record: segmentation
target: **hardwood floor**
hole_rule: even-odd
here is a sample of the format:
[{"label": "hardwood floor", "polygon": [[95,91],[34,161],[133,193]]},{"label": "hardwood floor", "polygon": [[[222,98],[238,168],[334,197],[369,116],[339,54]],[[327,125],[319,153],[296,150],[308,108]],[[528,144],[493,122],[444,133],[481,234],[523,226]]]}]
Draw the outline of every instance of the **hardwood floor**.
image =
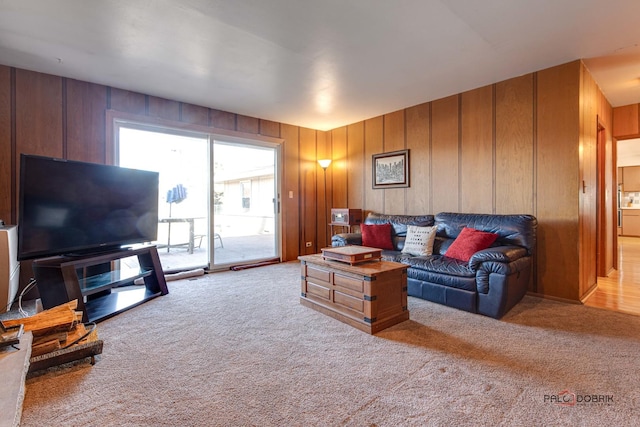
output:
[{"label": "hardwood floor", "polygon": [[603,308],[631,314],[640,315],[640,238],[619,236],[618,241],[619,245],[618,249],[619,253],[619,270],[615,271],[608,277],[598,277],[597,282],[598,285],[596,291],[583,303],[588,306]]}]

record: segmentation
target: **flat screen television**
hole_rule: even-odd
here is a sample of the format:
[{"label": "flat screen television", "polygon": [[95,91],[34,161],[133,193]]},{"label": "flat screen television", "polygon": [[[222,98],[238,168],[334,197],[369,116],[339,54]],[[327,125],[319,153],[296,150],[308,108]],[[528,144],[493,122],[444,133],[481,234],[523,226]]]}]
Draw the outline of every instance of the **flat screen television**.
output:
[{"label": "flat screen television", "polygon": [[115,250],[125,245],[149,242],[157,240],[159,173],[122,167],[22,154],[20,165],[19,209],[18,222],[18,260],[24,260],[59,255],[78,255]]}]

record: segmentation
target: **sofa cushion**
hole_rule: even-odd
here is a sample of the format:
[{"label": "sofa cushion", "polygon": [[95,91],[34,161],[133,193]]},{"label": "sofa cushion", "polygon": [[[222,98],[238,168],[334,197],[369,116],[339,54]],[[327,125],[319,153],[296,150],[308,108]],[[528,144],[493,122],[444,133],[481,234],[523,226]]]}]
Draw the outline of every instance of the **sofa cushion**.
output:
[{"label": "sofa cushion", "polygon": [[437,229],[436,227],[424,227],[409,225],[407,228],[407,235],[401,252],[407,254],[418,256],[428,256],[432,254],[435,237]]},{"label": "sofa cushion", "polygon": [[490,247],[493,242],[497,239],[498,235],[495,233],[485,232],[468,227],[464,227],[458,236],[447,250],[445,256],[463,261],[469,261],[472,255],[481,250]]},{"label": "sofa cushion", "polygon": [[444,256],[437,255],[433,255],[428,257],[414,257],[402,260],[412,267],[407,270],[408,277],[425,282],[434,283],[445,286],[449,286],[475,292],[477,287],[476,282],[476,273],[468,267],[468,263]]},{"label": "sofa cushion", "polygon": [[442,274],[453,275],[463,277],[475,277],[476,271],[469,267],[468,262],[464,262],[459,260],[440,255],[433,255],[426,257],[415,257],[404,255],[395,258],[400,262],[407,264],[411,267],[416,269],[435,272]]},{"label": "sofa cushion", "polygon": [[360,227],[362,235],[362,245],[364,246],[382,249],[394,249],[394,248],[391,236],[391,224],[387,223],[388,224],[361,224]]}]

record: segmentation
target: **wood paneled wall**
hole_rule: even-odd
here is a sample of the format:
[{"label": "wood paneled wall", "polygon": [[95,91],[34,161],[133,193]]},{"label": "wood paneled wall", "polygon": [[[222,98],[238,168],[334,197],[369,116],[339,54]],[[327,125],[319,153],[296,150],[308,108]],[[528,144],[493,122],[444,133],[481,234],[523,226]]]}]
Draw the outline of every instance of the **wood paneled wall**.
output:
[{"label": "wood paneled wall", "polygon": [[[325,132],[251,117],[76,80],[0,66],[0,218],[15,224],[17,213],[18,160],[20,152],[108,163],[112,154],[107,150],[105,113],[110,110],[218,129],[283,139],[282,215],[283,219],[283,260],[293,260],[300,254],[315,253],[330,243],[328,217],[331,207],[348,207],[387,213],[416,214],[447,211],[493,213],[534,213],[539,221],[535,279],[529,291],[558,298],[578,300],[595,284],[595,209],[597,190],[597,122],[606,129],[605,155],[613,157],[612,109],[580,60],[401,110]],[[398,189],[372,189],[372,155],[406,148],[410,150],[410,187]],[[325,156],[334,160],[325,173],[316,161]],[[613,216],[607,244],[613,249]],[[607,181],[613,191],[616,183]]]},{"label": "wood paneled wall", "polygon": [[[449,211],[506,214],[521,213],[535,215],[539,221],[535,279],[529,291],[557,298],[579,300],[595,283],[595,176],[597,118],[606,128],[611,129],[612,109],[580,60],[569,63],[380,116],[331,131],[332,139],[340,141],[340,163],[331,166],[333,175],[344,177],[346,185],[334,186],[332,199],[335,207],[347,207],[394,214],[417,214]],[[410,187],[405,189],[372,189],[371,155],[405,148],[410,149]],[[582,179],[586,182],[588,192],[582,193]],[[610,217],[610,229],[615,225]]]},{"label": "wood paneled wall", "polygon": [[537,86],[535,102],[536,109],[535,170],[536,191],[535,196],[536,209],[534,213],[538,218],[540,225],[538,237],[538,285],[537,292],[570,299],[578,299],[578,274],[579,258],[578,249],[579,180],[579,67],[576,62],[564,66],[556,67],[538,72],[536,76]]},{"label": "wood paneled wall", "polygon": [[609,274],[617,265],[617,204],[616,200],[617,188],[616,158],[613,139],[613,109],[586,68],[581,62],[580,67],[580,156],[582,190],[580,201],[580,259],[590,259],[591,254],[596,253],[596,263],[581,263],[579,295],[581,299],[595,288],[597,276]]},{"label": "wood paneled wall", "polygon": [[513,214],[523,212],[535,212],[535,175],[534,170],[535,166],[534,101],[534,75],[530,74],[504,82],[497,83],[495,90],[495,159],[496,175],[495,188],[496,214]]},{"label": "wood paneled wall", "polygon": [[618,139],[628,139],[640,137],[640,104],[637,103],[613,108],[613,135]]},{"label": "wood paneled wall", "polygon": [[[234,131],[246,137],[263,135],[282,139],[283,177],[281,200],[283,232],[282,241],[282,260],[295,260],[299,254],[318,252],[328,242],[327,207],[319,197],[325,190],[322,171],[315,160],[330,156],[332,148],[331,134],[324,132],[203,107],[91,83],[0,65],[0,218],[10,224],[16,224],[18,206],[19,158],[21,153],[40,155],[101,163],[112,163],[114,154],[108,149],[107,136],[106,111],[113,111],[147,117],[152,120],[161,119],[187,129],[192,126],[202,129]],[[346,157],[346,134],[340,143],[338,135],[334,139],[333,151]],[[334,184],[339,190],[343,181],[338,174]],[[328,200],[332,200],[331,185],[326,187]],[[327,180],[331,183],[332,171],[328,169]],[[346,204],[345,200],[335,199],[336,204]],[[311,247],[304,246],[306,241],[313,242]]]},{"label": "wood paneled wall", "polygon": [[7,223],[13,223],[13,219],[11,214],[16,196],[16,189],[14,183],[16,174],[15,165],[15,146],[10,143],[14,130],[14,124],[12,110],[14,104],[13,99],[13,88],[12,81],[14,75],[9,67],[0,66],[0,219],[2,219]]}]

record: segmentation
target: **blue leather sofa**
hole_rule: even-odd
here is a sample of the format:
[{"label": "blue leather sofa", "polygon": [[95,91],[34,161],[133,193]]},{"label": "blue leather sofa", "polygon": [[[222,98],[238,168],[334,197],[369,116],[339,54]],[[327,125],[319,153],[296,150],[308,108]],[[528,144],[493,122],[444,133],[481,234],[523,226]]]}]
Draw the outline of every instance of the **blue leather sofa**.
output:
[{"label": "blue leather sofa", "polygon": [[[408,295],[499,319],[523,298],[528,289],[532,274],[536,241],[537,219],[531,215],[504,215],[457,213],[439,213],[435,215],[388,215],[371,212],[365,219],[364,224],[391,224],[394,250],[382,250],[383,259],[408,264]],[[446,256],[446,251],[464,227],[495,233],[499,236],[491,247],[476,252],[467,263]],[[414,256],[402,253],[408,225],[429,226],[436,225],[437,231],[432,256]],[[362,245],[361,233],[342,233],[332,236],[332,246]]]}]

